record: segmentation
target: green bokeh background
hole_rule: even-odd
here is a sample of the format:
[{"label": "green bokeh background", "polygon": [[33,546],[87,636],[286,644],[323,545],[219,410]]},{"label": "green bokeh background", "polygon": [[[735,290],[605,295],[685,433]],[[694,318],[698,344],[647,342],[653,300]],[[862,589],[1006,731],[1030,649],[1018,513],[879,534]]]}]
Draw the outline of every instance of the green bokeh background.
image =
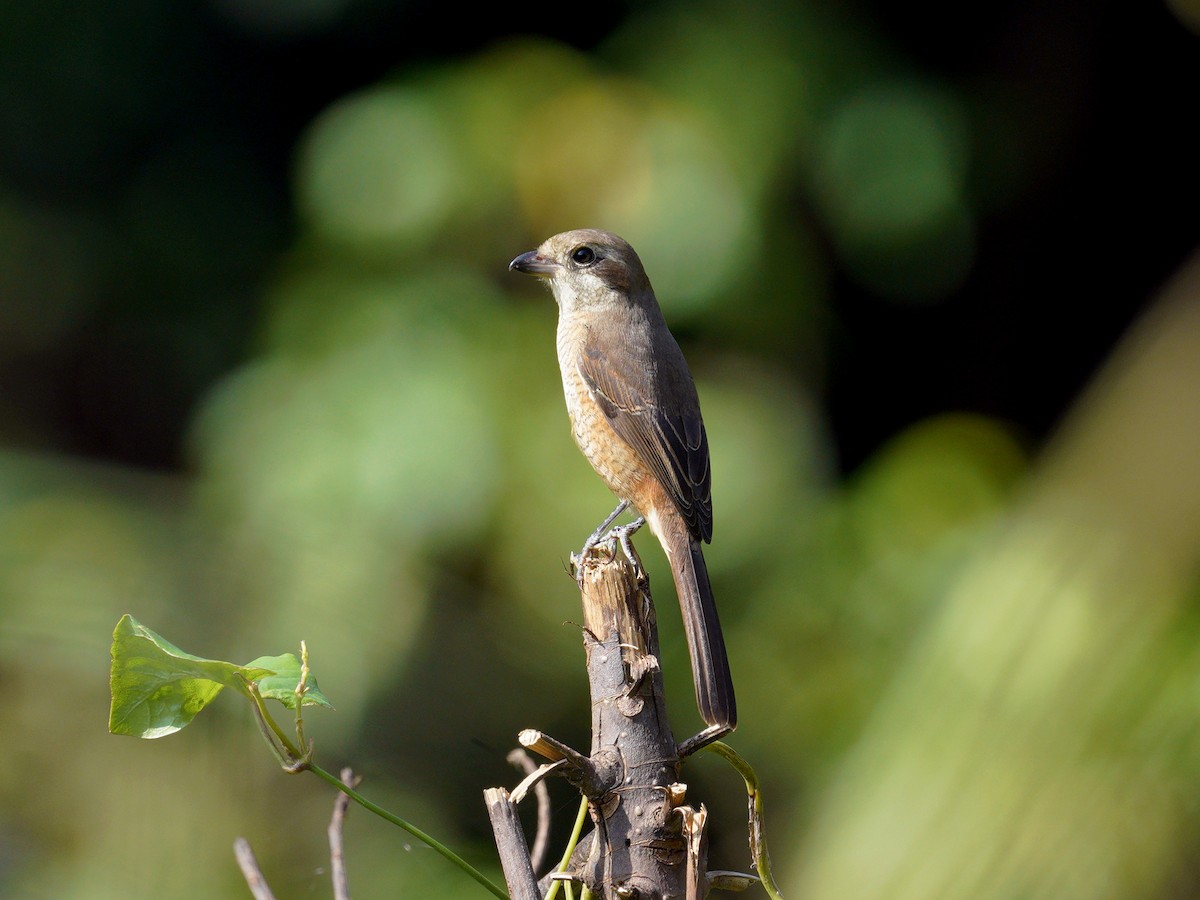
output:
[{"label": "green bokeh background", "polygon": [[[1197,151],[1191,112],[1200,78],[1200,12],[1185,0],[1123,11],[1027,2],[949,13],[931,5],[650,3],[616,8],[464,8],[367,0],[101,0],[76,6],[15,1],[0,6],[0,896],[67,898],[244,896],[231,841],[247,836],[279,896],[327,896],[327,787],[280,773],[242,703],[225,696],[181,734],[146,743],[106,734],[109,635],[126,611],[191,653],[238,662],[307,648],[335,710],[307,717],[324,767],[354,766],[370,795],[497,875],[481,790],[520,779],[503,758],[526,726],[586,747],[588,717],[575,591],[564,563],[613,502],[569,441],[553,349],[554,303],[540,286],[506,272],[507,261],[557,231],[588,225],[613,229],[637,246],[698,382],[713,454],[716,534],[708,556],[738,688],[742,723],[732,740],[764,782],[772,853],[787,897],[1183,898],[1200,892],[1200,702],[1196,573],[1200,551],[1200,288],[1194,271],[1155,299],[1196,243]],[[478,887],[404,835],[354,809],[346,834],[356,896],[481,897]],[[689,798],[708,804],[714,868],[749,870],[741,782],[713,758],[688,764]],[[662,554],[640,539],[658,600],[668,692],[678,733],[697,727],[685,653]],[[576,800],[554,784],[555,829],[570,825]]]}]

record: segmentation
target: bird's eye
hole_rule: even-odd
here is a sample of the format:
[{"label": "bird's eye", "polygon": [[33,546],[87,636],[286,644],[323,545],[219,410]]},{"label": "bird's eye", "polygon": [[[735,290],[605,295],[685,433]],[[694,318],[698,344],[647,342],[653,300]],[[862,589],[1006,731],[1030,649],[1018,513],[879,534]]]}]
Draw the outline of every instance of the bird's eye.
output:
[{"label": "bird's eye", "polygon": [[588,266],[595,261],[596,255],[593,249],[585,245],[577,248],[572,252],[571,257],[576,264],[583,266]]}]

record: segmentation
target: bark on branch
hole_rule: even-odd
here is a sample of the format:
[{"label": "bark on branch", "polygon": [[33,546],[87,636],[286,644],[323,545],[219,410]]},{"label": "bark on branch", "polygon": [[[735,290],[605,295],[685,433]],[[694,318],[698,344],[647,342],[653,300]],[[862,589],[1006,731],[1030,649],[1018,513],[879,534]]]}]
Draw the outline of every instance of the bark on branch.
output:
[{"label": "bark on branch", "polygon": [[[593,829],[578,845],[565,874],[602,898],[685,898],[697,900],[706,896],[710,886],[706,865],[705,809],[685,805],[686,785],[680,782],[681,757],[667,717],[653,604],[646,575],[628,541],[622,541],[632,556],[622,553],[616,540],[602,543],[576,564],[584,615],[584,643],[591,698],[592,739],[589,753],[578,752],[540,731],[523,731],[520,742],[529,750],[559,763],[558,770],[587,797]],[[527,890],[528,853],[523,835],[493,828],[511,891],[515,883]],[[552,879],[548,874],[538,886],[543,897]],[[488,791],[489,806],[498,799],[494,791]]]}]

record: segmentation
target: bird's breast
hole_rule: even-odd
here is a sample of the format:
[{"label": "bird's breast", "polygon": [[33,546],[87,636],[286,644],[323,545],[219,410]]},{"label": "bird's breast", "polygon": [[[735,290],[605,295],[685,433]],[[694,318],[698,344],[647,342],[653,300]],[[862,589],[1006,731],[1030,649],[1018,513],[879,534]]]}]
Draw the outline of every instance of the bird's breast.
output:
[{"label": "bird's breast", "polygon": [[650,471],[637,454],[616,432],[579,370],[578,362],[585,335],[582,329],[564,328],[561,322],[558,334],[558,353],[565,400],[575,442],[599,476],[616,495],[637,505],[641,486],[652,476]]}]

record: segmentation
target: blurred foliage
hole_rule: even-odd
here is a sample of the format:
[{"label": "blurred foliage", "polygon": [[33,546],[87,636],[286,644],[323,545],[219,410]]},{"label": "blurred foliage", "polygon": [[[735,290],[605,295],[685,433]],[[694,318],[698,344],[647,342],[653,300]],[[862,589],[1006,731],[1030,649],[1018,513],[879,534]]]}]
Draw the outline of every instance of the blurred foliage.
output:
[{"label": "blurred foliage", "polygon": [[[1196,684],[1200,342],[1193,280],[1134,338],[1046,451],[1041,438],[1144,299],[1196,239],[1168,211],[1195,208],[1194,146],[1173,130],[1197,74],[1194,3],[1109,17],[1071,4],[988,9],[988,22],[804,2],[653,4],[600,21],[525,11],[498,27],[454,10],[367,0],[219,0],[206,4],[103,0],[69,9],[19,0],[0,6],[0,686],[0,895],[71,897],[238,896],[231,840],[246,835],[281,897],[325,891],[323,830],[332,798],[315,782],[281,777],[244,710],[216,708],[182,740],[142,744],[105,733],[109,634],[127,611],[198,653],[235,660],[306,642],[336,710],[307,718],[326,769],[349,763],[366,777],[363,790],[495,873],[481,789],[518,780],[503,758],[523,726],[584,746],[588,721],[574,589],[564,563],[612,503],[570,442],[553,351],[553,301],[504,267],[553,232],[592,224],[622,233],[638,248],[697,378],[714,455],[716,534],[708,555],[743,711],[733,745],[755,765],[770,799],[767,827],[787,897],[1169,897],[1196,893]],[[353,813],[346,828],[351,882],[358,895],[479,896],[431,854]],[[689,763],[690,795],[709,804],[715,867],[746,869],[742,785],[714,758]],[[697,727],[683,646],[662,555],[640,541],[659,599],[665,670],[678,732]],[[574,800],[558,785],[557,826],[568,827]],[[1133,42],[1153,64],[1128,62]]]}]

